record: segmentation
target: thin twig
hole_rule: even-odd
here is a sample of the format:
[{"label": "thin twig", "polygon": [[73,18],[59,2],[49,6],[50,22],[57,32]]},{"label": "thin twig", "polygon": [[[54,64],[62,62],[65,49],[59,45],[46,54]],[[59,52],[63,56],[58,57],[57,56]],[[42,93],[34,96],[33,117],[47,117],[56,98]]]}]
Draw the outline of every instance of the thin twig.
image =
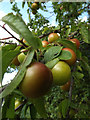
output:
[{"label": "thin twig", "polygon": [[[41,34],[43,35],[39,36],[40,39],[45,37],[49,35],[49,34],[53,32],[56,33],[61,33],[61,30],[56,30],[52,31],[46,34]],[[72,38],[79,33],[79,29],[76,31],[72,33],[74,34],[69,35],[68,39],[72,37]],[[64,27],[66,26],[62,27],[62,28],[66,28]],[[66,30],[68,29],[67,27]]]},{"label": "thin twig", "polygon": [[[73,77],[72,75],[71,80],[69,92],[69,100],[71,103],[72,99],[72,93],[74,81]],[[76,68],[76,64],[75,64],[73,69],[72,72],[75,72]],[[67,118],[69,118],[69,116],[70,106],[67,113]]]},{"label": "thin twig", "polygon": [[12,43],[8,42],[0,41],[0,43],[9,44],[17,45],[17,43]]},{"label": "thin twig", "polygon": [[12,38],[16,39],[17,41],[21,43],[26,47],[28,46],[21,40],[20,40],[17,38],[10,32],[5,28],[5,25],[1,26],[0,24],[0,28],[1,27],[6,31],[12,36]]},{"label": "thin twig", "polygon": [[0,39],[1,40],[6,40],[14,37],[6,37],[8,38],[4,38]]},{"label": "thin twig", "polygon": [[68,38],[72,38],[79,33],[79,28],[78,30],[74,32],[70,35],[69,34]]},{"label": "thin twig", "polygon": [[[72,101],[72,92],[74,81],[73,77],[72,75],[71,80],[69,92],[69,100]],[[76,68],[76,64],[75,64],[73,69],[72,72],[72,73],[75,72]]]}]

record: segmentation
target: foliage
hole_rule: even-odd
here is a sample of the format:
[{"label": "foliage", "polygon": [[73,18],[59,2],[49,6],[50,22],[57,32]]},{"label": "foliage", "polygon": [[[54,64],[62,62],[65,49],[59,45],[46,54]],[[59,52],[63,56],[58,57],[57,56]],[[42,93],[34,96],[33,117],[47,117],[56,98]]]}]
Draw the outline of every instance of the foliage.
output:
[{"label": "foliage", "polygon": [[[9,31],[4,27],[6,26],[0,26],[1,27],[9,33],[14,38],[19,42],[19,45],[16,44],[12,44],[12,42],[7,43],[10,45],[7,45],[6,41],[2,46],[2,42],[0,38],[0,55],[2,55],[2,57],[0,57],[0,63],[2,63],[2,72],[0,69],[0,75],[2,75],[0,78],[1,83],[3,83],[3,78],[5,73],[7,72],[11,72],[11,68],[18,71],[17,75],[14,78],[8,85],[4,86],[2,85],[0,88],[0,99],[3,98],[1,111],[2,109],[2,118],[16,118],[14,119],[23,118],[29,118],[33,119],[40,118],[47,118],[51,119],[64,118],[71,118],[70,114],[69,113],[72,108],[75,112],[73,118],[85,118],[83,119],[89,118],[89,103],[90,105],[89,96],[89,89],[90,67],[90,56],[89,52],[90,46],[90,41],[88,37],[88,26],[89,20],[83,22],[77,18],[81,15],[86,12],[88,13],[87,8],[88,10],[88,3],[84,2],[50,2],[50,6],[48,6],[49,2],[39,2],[39,9],[38,9],[36,14],[32,16],[32,10],[31,6],[33,2],[28,2],[26,1],[22,2],[22,9],[24,9],[25,5],[27,5],[27,9],[28,21],[30,21],[26,24],[24,20],[23,21],[21,11],[22,10],[17,7],[18,3],[14,2],[11,2],[12,6],[13,13],[10,13],[3,17],[2,20],[6,24],[15,32],[20,36],[20,39],[17,39],[16,37],[12,35],[11,31]],[[55,64],[60,60],[67,60],[71,58],[73,56],[68,52],[62,51],[62,47],[67,47],[73,49],[77,56],[77,60],[75,64],[71,66],[72,76],[72,81],[73,87],[71,84],[69,92],[64,91],[60,89],[60,86],[54,85],[53,84],[50,90],[46,95],[39,98],[33,99],[28,99],[22,94],[18,88],[18,87],[24,76],[28,65],[33,61],[38,61],[44,63],[48,68],[52,69]],[[53,43],[49,43],[44,49],[42,46],[42,42],[40,41],[47,40],[48,40],[48,35],[53,32],[58,33],[59,33],[60,36],[58,40]],[[23,51],[27,57],[25,59],[21,65],[17,67],[16,66],[11,64],[12,60],[20,53]],[[43,12],[49,13],[49,7],[51,7],[52,13],[56,16],[57,26],[51,26],[49,20],[51,16],[47,18],[42,14]],[[80,47],[78,50],[72,41],[67,40],[72,38],[77,38],[80,42]],[[22,103],[16,110],[15,108],[15,101],[17,97]],[[24,38],[28,44],[27,46],[23,41]],[[12,14],[15,13],[17,14]]]}]

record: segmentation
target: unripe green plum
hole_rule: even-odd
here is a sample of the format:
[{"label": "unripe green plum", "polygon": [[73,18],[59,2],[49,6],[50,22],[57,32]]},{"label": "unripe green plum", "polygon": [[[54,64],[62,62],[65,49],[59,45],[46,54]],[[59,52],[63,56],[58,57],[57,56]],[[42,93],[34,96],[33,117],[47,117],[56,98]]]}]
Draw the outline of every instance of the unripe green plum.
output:
[{"label": "unripe green plum", "polygon": [[71,74],[71,70],[69,66],[66,62],[62,61],[59,61],[52,69],[53,79],[53,83],[57,85],[61,86],[65,84],[70,80]]},{"label": "unripe green plum", "polygon": [[15,101],[15,109],[19,107],[21,105],[21,101],[17,99]]},{"label": "unripe green plum", "polygon": [[26,56],[24,53],[20,53],[18,56],[18,60],[21,64],[22,63]]}]

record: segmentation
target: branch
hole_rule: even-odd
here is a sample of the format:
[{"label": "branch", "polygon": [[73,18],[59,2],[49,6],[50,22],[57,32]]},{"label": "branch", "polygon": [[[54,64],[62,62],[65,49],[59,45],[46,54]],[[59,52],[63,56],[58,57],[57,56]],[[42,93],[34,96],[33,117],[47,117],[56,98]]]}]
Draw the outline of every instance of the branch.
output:
[{"label": "branch", "polygon": [[27,45],[21,40],[20,40],[17,38],[5,28],[5,25],[1,26],[0,24],[0,28],[1,27],[6,31],[12,36],[12,38],[16,39],[17,41],[23,44],[23,46],[27,47]]},{"label": "branch", "polygon": [[14,37],[7,37],[9,38],[4,38],[0,39],[0,40],[4,40],[9,39]]},{"label": "branch", "polygon": [[69,34],[68,39],[71,38],[72,38],[79,33],[80,36],[79,30],[78,28],[78,30],[74,32],[70,35]]},{"label": "branch", "polygon": [[0,42],[1,43],[9,44],[18,45],[15,43],[5,42],[1,41]]},{"label": "branch", "polygon": [[[41,34],[43,35],[39,36],[40,39],[47,36],[51,33],[53,32],[56,33],[61,33],[61,30],[55,30],[53,31],[52,31],[46,34]],[[79,33],[80,36],[79,29],[78,30],[74,32],[70,35],[69,35],[67,39],[71,38],[72,36],[72,38]],[[64,27],[66,26],[62,27],[62,28],[66,28]],[[66,30],[68,29],[67,27]]]},{"label": "branch", "polygon": [[51,33],[53,32],[56,33],[61,33],[61,30],[55,30],[53,31],[52,31],[46,34],[41,34],[43,35],[39,36],[40,39],[47,36]]},{"label": "branch", "polygon": [[[71,103],[72,100],[72,93],[74,81],[73,77],[72,75],[71,80],[69,92],[69,99]],[[75,64],[73,69],[72,72],[75,72],[76,68],[76,64]],[[67,113],[67,118],[69,118],[69,116],[70,106]]]},{"label": "branch", "polygon": [[[41,36],[38,37],[41,39],[41,38],[48,36],[50,33],[47,33],[47,34],[42,34]],[[52,33],[52,32],[51,32]]]},{"label": "branch", "polygon": [[47,17],[47,19],[48,19],[54,15],[54,12],[51,16]]}]

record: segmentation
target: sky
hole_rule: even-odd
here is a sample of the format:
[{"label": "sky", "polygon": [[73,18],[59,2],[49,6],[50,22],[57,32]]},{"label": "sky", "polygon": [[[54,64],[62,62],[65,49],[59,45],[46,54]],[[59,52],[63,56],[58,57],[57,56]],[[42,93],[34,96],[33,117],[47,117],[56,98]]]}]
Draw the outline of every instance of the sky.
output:
[{"label": "sky", "polygon": [[[6,1],[5,2],[3,1],[3,2],[0,2],[0,25],[3,25],[4,23],[1,20],[2,17],[11,12],[12,12],[11,8],[12,8],[12,5],[9,2],[7,2]],[[11,81],[10,80],[12,80],[16,74],[17,72],[15,71],[13,73],[5,73],[5,75],[4,74],[3,85]],[[42,13],[45,17],[50,17],[49,19],[51,25],[54,25],[57,26],[57,24],[55,20],[55,15],[52,16],[52,14],[47,14],[47,12],[42,12],[42,10],[39,9],[38,12]],[[28,16],[27,16],[27,12],[26,13],[27,5],[25,5],[24,9],[21,9],[21,12],[23,15],[22,17],[23,17],[24,20],[26,23],[28,22]],[[5,37],[11,36],[5,31],[0,27],[0,38],[5,38]],[[85,13],[78,18],[83,20],[82,21],[86,21],[87,20],[87,16],[88,16],[87,13]],[[51,2],[48,2],[47,5],[49,11],[51,12],[53,11],[51,7]],[[16,37],[19,38],[19,36],[14,32],[6,25],[6,28],[11,31],[12,34],[14,34]],[[22,6],[21,6],[21,2],[18,2],[18,6],[19,8],[22,8]],[[34,16],[33,14],[31,14],[33,18]],[[13,39],[13,41],[15,41],[16,42],[16,40]],[[50,17],[51,15],[52,17]],[[7,0],[8,1],[8,0]]]}]

